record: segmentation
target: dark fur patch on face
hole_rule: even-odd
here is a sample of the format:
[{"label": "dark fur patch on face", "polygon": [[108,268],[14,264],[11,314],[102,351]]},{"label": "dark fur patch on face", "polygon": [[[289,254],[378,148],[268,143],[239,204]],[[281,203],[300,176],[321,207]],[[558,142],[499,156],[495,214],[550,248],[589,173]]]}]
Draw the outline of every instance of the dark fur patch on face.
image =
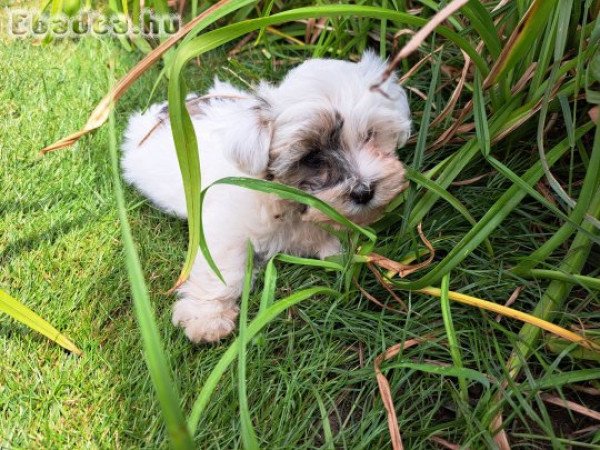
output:
[{"label": "dark fur patch on face", "polygon": [[339,112],[323,111],[318,114],[313,123],[307,126],[298,133],[296,142],[285,158],[281,157],[273,161],[272,171],[277,179],[288,185],[294,186],[306,191],[315,192],[331,187],[342,182],[351,171],[350,165],[345,156],[346,150],[342,136],[344,121]]}]

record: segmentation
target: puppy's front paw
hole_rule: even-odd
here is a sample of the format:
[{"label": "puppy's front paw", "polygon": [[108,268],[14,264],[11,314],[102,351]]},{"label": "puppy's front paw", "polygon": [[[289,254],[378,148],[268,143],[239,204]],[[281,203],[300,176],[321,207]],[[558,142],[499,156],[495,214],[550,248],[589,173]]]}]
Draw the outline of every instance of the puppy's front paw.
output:
[{"label": "puppy's front paw", "polygon": [[228,335],[234,330],[239,308],[234,304],[217,300],[210,301],[187,298],[182,298],[174,304],[172,320],[174,325],[182,327],[187,337],[194,343],[205,342],[215,342]]},{"label": "puppy's front paw", "polygon": [[341,254],[342,250],[341,244],[337,238],[331,238],[324,243],[318,250],[318,256],[320,259],[324,259],[330,256]]}]

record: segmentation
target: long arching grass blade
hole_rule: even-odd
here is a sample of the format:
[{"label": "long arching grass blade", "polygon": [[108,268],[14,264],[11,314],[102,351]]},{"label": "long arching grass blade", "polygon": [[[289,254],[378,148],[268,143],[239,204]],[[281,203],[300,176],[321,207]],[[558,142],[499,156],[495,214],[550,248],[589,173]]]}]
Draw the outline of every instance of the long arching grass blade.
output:
[{"label": "long arching grass blade", "polygon": [[109,137],[109,145],[112,167],[113,182],[126,262],[136,318],[138,322],[144,348],[144,354],[149,371],[163,414],[173,449],[190,449],[194,448],[180,404],[180,397],[171,373],[170,366],[165,354],[156,323],[155,316],[149,297],[138,255],[134,243],[127,216],[119,169],[114,114],[110,113],[109,119],[110,130]]},{"label": "long arching grass blade", "polygon": [[368,239],[372,241],[376,241],[376,235],[371,231],[352,222],[328,204],[325,202],[305,192],[293,187],[279,183],[258,179],[239,177],[228,177],[216,181],[204,190],[205,194],[210,187],[221,184],[232,185],[276,195],[283,199],[290,200],[307,205],[318,210],[327,216],[333,221],[363,235]]},{"label": "long arching grass blade", "polygon": [[247,243],[247,256],[245,276],[240,306],[239,327],[239,334],[240,348],[238,362],[238,391],[242,442],[245,449],[255,450],[260,448],[252,422],[251,416],[249,410],[246,385],[246,363],[247,341],[246,336],[248,312],[248,304],[252,282],[254,253],[251,242]]},{"label": "long arching grass blade", "polygon": [[[461,370],[464,366],[456,333],[452,317],[449,299],[449,294],[450,274],[447,274],[442,277],[441,288],[440,304],[442,312],[442,316],[447,337],[449,350],[455,367]],[[463,400],[468,401],[468,386],[465,377],[458,375],[460,389],[460,393],[463,398]]]},{"label": "long arching grass blade", "polygon": [[[298,202],[319,210],[333,221],[365,236],[373,243],[376,239],[376,235],[371,231],[353,223],[325,202],[298,189],[282,184],[264,180],[258,179],[239,177],[227,177],[214,182],[201,192],[199,200],[198,210],[202,210],[204,198],[208,190],[213,186],[223,184],[237,186],[279,196],[281,198]],[[221,277],[220,272],[212,257],[205,238],[201,221],[198,220],[199,226],[197,239],[198,245],[202,253],[209,265],[216,274]],[[192,253],[189,249],[187,259],[176,286],[186,279],[198,251]],[[338,269],[338,264],[326,262],[321,262],[323,266],[329,266],[329,268]],[[190,245],[195,245],[195,241]]]}]

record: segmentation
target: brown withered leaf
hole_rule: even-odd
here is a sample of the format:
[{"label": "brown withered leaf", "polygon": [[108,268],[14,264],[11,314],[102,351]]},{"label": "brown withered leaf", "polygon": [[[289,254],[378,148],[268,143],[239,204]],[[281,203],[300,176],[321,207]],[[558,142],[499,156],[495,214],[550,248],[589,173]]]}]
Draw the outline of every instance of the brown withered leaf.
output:
[{"label": "brown withered leaf", "polygon": [[380,91],[381,86],[392,74],[400,62],[416,50],[421,44],[435,29],[439,25],[455,12],[467,3],[470,0],[453,0],[433,16],[426,25],[422,27],[396,55],[389,63],[381,79],[378,83],[371,87],[371,89]]},{"label": "brown withered leaf", "polygon": [[435,250],[429,240],[425,236],[422,230],[422,224],[420,223],[417,228],[420,238],[429,251],[429,257],[425,261],[415,264],[404,264],[390,259],[376,253],[370,253],[367,257],[367,262],[378,266],[389,271],[391,271],[402,278],[429,266],[435,257]]},{"label": "brown withered leaf", "polygon": [[426,339],[414,338],[394,345],[375,358],[374,366],[379,390],[381,398],[387,413],[388,426],[392,443],[393,450],[403,450],[404,448],[401,437],[394,405],[388,380],[381,371],[381,364],[385,361],[395,357],[401,350],[409,348],[419,344]]}]

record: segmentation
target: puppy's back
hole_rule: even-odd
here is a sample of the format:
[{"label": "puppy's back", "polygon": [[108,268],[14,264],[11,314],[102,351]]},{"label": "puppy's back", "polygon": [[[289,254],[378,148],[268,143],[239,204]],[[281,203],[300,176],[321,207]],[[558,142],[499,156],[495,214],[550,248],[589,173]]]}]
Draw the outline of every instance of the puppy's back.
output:
[{"label": "puppy's back", "polygon": [[132,115],[125,132],[122,148],[123,152],[121,161],[124,179],[151,200],[153,204],[168,213],[183,218],[187,217],[184,190],[174,145],[169,124],[166,103],[153,105],[145,112],[139,112]]}]

